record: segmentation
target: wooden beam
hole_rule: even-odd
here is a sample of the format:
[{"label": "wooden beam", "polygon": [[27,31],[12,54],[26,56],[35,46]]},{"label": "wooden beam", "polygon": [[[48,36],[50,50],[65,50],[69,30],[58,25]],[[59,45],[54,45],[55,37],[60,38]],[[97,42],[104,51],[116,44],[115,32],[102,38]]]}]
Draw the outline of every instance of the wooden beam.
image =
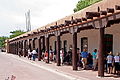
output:
[{"label": "wooden beam", "polygon": [[110,13],[114,13],[114,8],[107,8],[107,12]]},{"label": "wooden beam", "polygon": [[100,15],[107,15],[107,11],[100,11]]},{"label": "wooden beam", "polygon": [[82,20],[81,18],[76,18],[75,20],[78,24],[80,22],[81,24]]},{"label": "wooden beam", "polygon": [[115,9],[118,10],[120,10],[120,6],[116,5],[115,4]]},{"label": "wooden beam", "polygon": [[71,21],[69,20],[65,20],[65,21],[64,25],[66,26],[70,26],[68,25],[71,24]]},{"label": "wooden beam", "polygon": [[100,17],[100,13],[98,12],[86,12],[86,18],[89,19],[93,19],[93,17]]},{"label": "wooden beam", "polygon": [[87,21],[87,18],[83,17],[82,16],[82,21]]}]

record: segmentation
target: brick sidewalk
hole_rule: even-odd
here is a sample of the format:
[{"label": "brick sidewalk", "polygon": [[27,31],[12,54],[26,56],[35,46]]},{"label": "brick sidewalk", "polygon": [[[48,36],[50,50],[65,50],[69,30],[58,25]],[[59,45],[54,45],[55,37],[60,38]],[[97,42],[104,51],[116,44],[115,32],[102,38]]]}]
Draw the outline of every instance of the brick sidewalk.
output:
[{"label": "brick sidewalk", "polygon": [[[105,72],[105,77],[101,78],[97,77],[97,71],[87,70],[82,70],[74,71],[72,70],[72,66],[65,66],[67,65],[60,66],[56,66],[56,63],[51,62],[48,64],[42,61],[38,61],[36,58],[36,61],[28,60],[26,56],[26,58],[24,57],[19,57],[22,59],[30,62],[33,63],[37,64],[41,66],[45,66],[46,67],[54,70],[65,74],[71,76],[79,78],[83,80],[120,80],[120,77],[116,76],[117,75],[107,74]],[[18,58],[20,58],[16,55],[13,55]]]}]

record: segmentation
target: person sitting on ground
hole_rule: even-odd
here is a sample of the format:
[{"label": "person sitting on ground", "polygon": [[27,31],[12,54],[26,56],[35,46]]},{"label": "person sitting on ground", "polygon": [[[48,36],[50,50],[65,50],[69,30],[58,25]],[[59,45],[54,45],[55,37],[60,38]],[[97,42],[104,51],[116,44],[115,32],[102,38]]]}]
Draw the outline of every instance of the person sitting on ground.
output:
[{"label": "person sitting on ground", "polygon": [[88,54],[87,50],[85,48],[82,53],[81,51],[82,60],[83,68],[84,69],[86,69],[87,60]]},{"label": "person sitting on ground", "polygon": [[113,69],[112,63],[113,65],[113,59],[112,52],[110,52],[109,54],[108,52],[107,60],[108,72],[109,73],[111,74]]}]

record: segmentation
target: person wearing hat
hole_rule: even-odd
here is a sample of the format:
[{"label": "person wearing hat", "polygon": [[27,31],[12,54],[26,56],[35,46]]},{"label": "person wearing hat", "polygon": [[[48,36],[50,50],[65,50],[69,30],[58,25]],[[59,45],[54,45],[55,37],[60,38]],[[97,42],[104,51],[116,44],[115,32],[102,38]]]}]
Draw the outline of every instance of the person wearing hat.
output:
[{"label": "person wearing hat", "polygon": [[112,52],[110,52],[109,54],[108,52],[107,60],[108,72],[109,73],[111,74],[113,69],[112,62],[113,64],[113,59]]}]

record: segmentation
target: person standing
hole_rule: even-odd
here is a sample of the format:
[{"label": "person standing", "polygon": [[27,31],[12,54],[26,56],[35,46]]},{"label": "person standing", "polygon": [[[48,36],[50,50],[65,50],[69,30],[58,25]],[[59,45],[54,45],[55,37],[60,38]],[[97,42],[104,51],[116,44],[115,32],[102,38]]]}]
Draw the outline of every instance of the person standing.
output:
[{"label": "person standing", "polygon": [[28,50],[28,59],[30,59],[31,61],[32,55],[32,54],[29,48]]},{"label": "person standing", "polygon": [[110,52],[107,57],[107,60],[108,72],[109,73],[111,74],[113,69],[112,62],[113,64],[113,59],[112,52]]},{"label": "person standing", "polygon": [[119,66],[120,61],[120,57],[118,52],[116,56],[114,56],[114,60],[115,64],[114,62],[115,69],[114,73],[115,71],[115,74],[118,74],[120,70],[120,64]]},{"label": "person standing", "polygon": [[86,69],[87,60],[88,54],[87,50],[85,48],[82,53],[81,51],[82,60],[83,68],[84,69]]},{"label": "person standing", "polygon": [[50,49],[50,61],[53,61],[53,51],[54,50]]},{"label": "person standing", "polygon": [[60,56],[61,64],[63,65],[64,53],[63,47],[60,51]]},{"label": "person standing", "polygon": [[35,61],[37,53],[35,49],[33,49],[32,53],[33,61]]},{"label": "person standing", "polygon": [[18,50],[18,56],[21,57],[22,55],[22,51],[20,47]]},{"label": "person standing", "polygon": [[93,54],[92,52],[93,64],[93,70],[96,70],[97,66],[97,49],[94,49]]}]

